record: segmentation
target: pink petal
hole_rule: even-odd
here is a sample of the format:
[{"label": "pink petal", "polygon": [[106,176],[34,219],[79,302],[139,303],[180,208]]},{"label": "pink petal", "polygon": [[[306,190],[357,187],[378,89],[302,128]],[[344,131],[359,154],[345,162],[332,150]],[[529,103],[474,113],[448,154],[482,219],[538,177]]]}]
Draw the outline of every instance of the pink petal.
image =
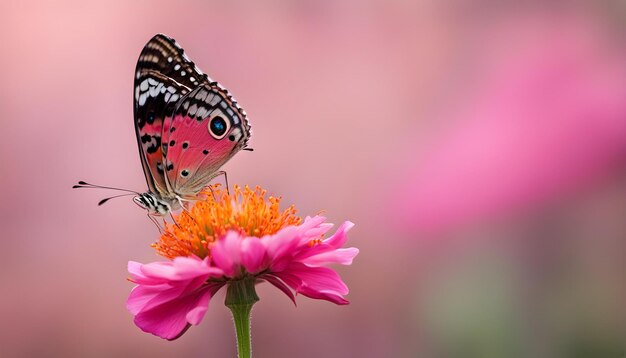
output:
[{"label": "pink petal", "polygon": [[276,234],[261,238],[262,243],[265,245],[267,255],[271,262],[271,268],[278,271],[283,269],[286,264],[286,262],[290,257],[294,255],[295,251],[299,244],[298,235],[298,230],[296,227],[290,226],[279,230]]},{"label": "pink petal", "polygon": [[321,225],[326,219],[326,217],[320,216],[309,217],[307,216],[302,224],[298,226],[298,228],[299,232],[304,233]]},{"label": "pink petal", "polygon": [[168,284],[175,276],[175,269],[172,261],[156,262],[148,264],[142,264],[130,261],[128,264],[128,269],[132,279],[131,281],[143,285],[158,285],[166,283]]},{"label": "pink petal", "polygon": [[[177,285],[142,286],[139,286],[132,290],[127,303],[130,301],[137,304],[143,302],[143,305],[139,311],[143,311],[148,310],[188,294],[201,286],[194,282],[177,282]],[[152,297],[148,300],[140,296],[149,296]]]},{"label": "pink petal", "polygon": [[[210,296],[210,289],[208,286],[192,293],[164,303],[150,309],[142,311],[136,315],[134,321],[137,326],[144,331],[166,339],[171,340],[178,338],[188,326],[187,315],[193,311],[200,312],[205,305],[208,305],[207,292]],[[202,314],[197,313],[196,315],[192,314],[192,318],[198,318],[197,316]]]},{"label": "pink petal", "polygon": [[256,273],[264,268],[265,258],[265,247],[258,238],[250,237],[243,240],[241,244],[241,263],[248,273]]},{"label": "pink petal", "polygon": [[335,271],[329,268],[321,267],[310,267],[300,263],[293,263],[290,268],[290,272],[300,278],[305,286],[322,291],[332,290],[342,294],[348,294],[349,290],[348,288]]},{"label": "pink petal", "polygon": [[290,273],[290,272],[286,271],[283,271],[279,272],[274,272],[271,274],[277,277],[290,287],[295,290],[302,286],[303,283],[301,279],[296,275]]},{"label": "pink petal", "polygon": [[181,280],[190,279],[196,277],[200,275],[209,275],[215,277],[222,273],[222,271],[216,268],[210,266],[208,258],[203,260],[197,257],[177,257],[172,260],[176,271],[176,277]]},{"label": "pink petal", "polygon": [[274,276],[270,275],[263,275],[259,277],[273,285],[280,290],[291,299],[295,306],[296,304],[295,297],[289,288],[278,278]]},{"label": "pink petal", "polygon": [[141,271],[142,264],[138,262],[133,261],[129,261],[127,267],[128,271],[131,275],[131,277],[140,279],[145,278],[145,276]]},{"label": "pink petal", "polygon": [[327,239],[323,241],[323,243],[333,248],[338,248],[344,245],[347,241],[347,233],[351,228],[355,226],[355,224],[349,221],[344,221],[332,236]]},{"label": "pink petal", "polygon": [[334,225],[329,223],[323,223],[327,219],[322,216],[309,217],[307,216],[302,224],[296,227],[297,232],[296,236],[300,238],[300,240],[296,241],[298,247],[308,243],[311,239],[316,238],[327,232]]},{"label": "pink petal", "polygon": [[310,237],[317,237],[322,235],[329,231],[333,226],[333,224],[329,223],[322,223],[315,227],[311,228],[307,230],[303,233],[303,236]]},{"label": "pink petal", "polygon": [[310,266],[319,266],[328,264],[332,263],[336,263],[344,265],[351,265],[354,257],[360,252],[357,248],[345,248],[343,249],[337,249],[332,251],[326,252],[309,257],[303,260],[302,262]]},{"label": "pink petal", "polygon": [[135,317],[135,322],[142,330],[167,339],[174,339],[181,335],[190,324],[198,324],[206,312],[210,298],[223,284],[206,285],[206,281],[213,275],[222,276],[223,272],[217,268],[209,267],[209,260],[202,260],[196,257],[179,257],[171,261],[150,263],[145,265],[134,263],[129,263],[129,270],[139,284],[131,292],[127,301],[127,308]]},{"label": "pink petal", "polygon": [[129,264],[129,270],[133,270],[131,274],[139,270],[134,281],[138,283],[145,284],[176,281],[191,279],[198,276],[205,275],[209,275],[213,277],[217,277],[223,273],[219,269],[209,266],[208,259],[202,260],[196,257],[176,257],[171,261],[157,262],[141,265]]},{"label": "pink petal", "polygon": [[142,265],[140,269],[142,274],[149,279],[158,280],[172,280],[177,279],[177,274],[174,265],[173,261],[167,261],[163,262],[154,262]]},{"label": "pink petal", "polygon": [[213,262],[217,267],[221,268],[226,276],[231,277],[235,277],[237,274],[237,268],[241,261],[241,241],[240,234],[234,231],[229,231],[223,238],[215,243],[211,250]]},{"label": "pink petal", "polygon": [[197,325],[200,323],[208,309],[210,299],[224,284],[214,284],[210,285],[208,290],[202,294],[202,296],[198,302],[198,305],[187,313],[186,318],[187,322],[193,325]]},{"label": "pink petal", "polygon": [[342,295],[337,293],[333,291],[316,290],[305,286],[301,288],[298,292],[307,297],[315,299],[320,299],[329,301],[338,305],[345,305],[349,304],[349,301],[343,298]]},{"label": "pink petal", "polygon": [[126,304],[127,308],[131,314],[135,315],[141,311],[148,303],[160,293],[165,290],[168,289],[168,285],[163,285],[159,286],[137,286],[133,288],[130,294]]},{"label": "pink petal", "polygon": [[282,272],[277,272],[273,274],[278,277],[290,286],[297,292],[311,298],[322,299],[338,304],[346,304],[349,302],[342,297],[349,292],[348,288],[335,271],[331,269],[323,267],[310,267],[298,262],[293,262],[288,269]]},{"label": "pink petal", "polygon": [[133,277],[132,281],[141,285],[156,285],[167,284],[171,286],[182,284],[187,285],[189,280],[195,280],[200,277],[202,282],[211,277],[220,277],[224,274],[220,268],[210,267],[207,259],[203,260],[192,257],[176,257],[173,261],[155,262],[143,265],[129,262],[129,271]]},{"label": "pink petal", "polygon": [[[295,256],[298,261],[308,261],[308,257],[314,256],[318,256],[323,253],[336,250],[346,243],[348,238],[346,233],[355,225],[351,222],[347,221],[342,224],[332,236],[325,240],[320,244],[313,246],[314,247],[303,246]],[[350,264],[351,260],[345,261],[350,263],[345,264]],[[328,262],[335,262],[332,260]]]}]

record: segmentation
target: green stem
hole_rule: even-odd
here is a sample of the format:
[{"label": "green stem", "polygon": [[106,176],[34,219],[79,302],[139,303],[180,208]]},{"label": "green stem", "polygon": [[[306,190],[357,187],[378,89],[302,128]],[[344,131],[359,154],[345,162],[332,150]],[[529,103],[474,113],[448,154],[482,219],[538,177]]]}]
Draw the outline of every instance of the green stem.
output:
[{"label": "green stem", "polygon": [[237,339],[238,353],[238,358],[251,358],[250,314],[252,307],[259,299],[255,291],[254,283],[255,279],[250,277],[235,281],[231,281],[228,285],[225,304],[231,311],[235,327]]}]

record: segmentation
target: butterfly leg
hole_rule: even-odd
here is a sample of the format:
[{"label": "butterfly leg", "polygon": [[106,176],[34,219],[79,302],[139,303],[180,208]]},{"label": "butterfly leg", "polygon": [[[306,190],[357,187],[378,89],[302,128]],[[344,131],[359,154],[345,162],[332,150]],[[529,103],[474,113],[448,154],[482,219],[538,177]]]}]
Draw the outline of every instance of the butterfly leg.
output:
[{"label": "butterfly leg", "polygon": [[215,173],[214,174],[211,178],[211,180],[212,180],[222,175],[224,176],[225,183],[228,195],[230,195],[229,188],[229,186],[227,174],[225,171],[219,171]]},{"label": "butterfly leg", "polygon": [[185,206],[182,198],[178,196],[176,196],[176,198],[182,209],[185,214],[191,219],[199,226],[197,222],[193,217],[189,211]]},{"label": "butterfly leg", "polygon": [[209,189],[214,200],[215,201],[217,201],[217,199],[215,195],[214,191],[211,185],[208,185],[207,188]]},{"label": "butterfly leg", "polygon": [[154,217],[155,216],[150,215],[150,213],[147,214],[147,215],[149,218],[156,226],[159,231],[160,234],[163,234],[163,227],[161,227],[157,221]]},{"label": "butterfly leg", "polygon": [[169,213],[170,217],[174,223],[177,227],[178,229],[182,229],[182,228],[177,222],[174,217],[172,212],[170,211]]}]

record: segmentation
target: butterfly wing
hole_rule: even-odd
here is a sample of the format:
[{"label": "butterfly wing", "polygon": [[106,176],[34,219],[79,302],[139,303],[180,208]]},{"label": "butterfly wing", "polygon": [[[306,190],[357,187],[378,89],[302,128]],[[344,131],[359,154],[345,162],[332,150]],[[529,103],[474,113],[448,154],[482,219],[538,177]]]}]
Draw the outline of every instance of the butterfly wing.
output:
[{"label": "butterfly wing", "polygon": [[[250,136],[250,127],[244,112],[230,94],[222,87],[199,70],[174,40],[159,33],[146,44],[140,56],[137,67],[135,85],[135,115],[137,135],[142,162],[150,190],[156,190],[164,197],[173,197],[177,195],[188,198],[194,197],[208,182],[216,171],[239,150],[245,147]],[[216,131],[211,132],[211,124]]]},{"label": "butterfly wing", "polygon": [[174,39],[162,34],[157,34],[146,44],[140,56],[139,62],[142,70],[151,70],[159,73],[171,79],[190,90],[204,84],[212,82],[212,80],[198,68],[187,56],[182,48],[178,45]]},{"label": "butterfly wing", "polygon": [[238,107],[236,102],[228,92],[216,83],[209,83],[198,87],[187,95],[177,104],[171,121],[165,125],[164,129],[169,133],[168,141],[163,144],[167,147],[165,155],[166,169],[166,176],[175,193],[184,198],[193,198],[199,191],[205,187],[218,169],[240,150],[245,147],[250,136],[250,126],[246,118],[245,112]]},{"label": "butterfly wing", "polygon": [[176,104],[191,89],[158,71],[157,65],[167,61],[167,53],[158,50],[153,44],[154,38],[146,44],[141,53],[137,64],[134,85],[134,119],[136,135],[142,165],[150,193],[159,193],[163,197],[169,197],[170,190],[167,185],[164,171],[162,147],[162,131],[165,118],[171,117]]},{"label": "butterfly wing", "polygon": [[208,77],[200,72],[191,61],[186,58],[182,49],[176,44],[174,40],[162,34],[158,34],[148,41],[141,52],[137,63],[134,87],[134,115],[137,140],[144,173],[150,192],[159,194],[163,197],[173,197],[164,173],[162,137],[163,127],[166,118],[171,118],[175,105],[183,96],[201,83],[208,83]]},{"label": "butterfly wing", "polygon": [[135,81],[135,96],[134,104],[135,130],[143,169],[150,192],[165,195],[169,192],[164,173],[162,147],[162,132],[164,119],[171,116],[177,102],[189,90],[169,78],[151,70],[142,70],[139,77]]}]

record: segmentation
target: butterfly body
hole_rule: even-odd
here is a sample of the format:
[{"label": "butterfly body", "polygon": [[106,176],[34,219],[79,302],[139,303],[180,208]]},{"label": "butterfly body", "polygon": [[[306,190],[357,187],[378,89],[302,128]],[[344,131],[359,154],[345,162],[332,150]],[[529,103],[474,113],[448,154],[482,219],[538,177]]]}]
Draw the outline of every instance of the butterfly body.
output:
[{"label": "butterfly body", "polygon": [[140,55],[135,73],[134,104],[135,128],[141,161],[149,190],[134,199],[137,204],[154,214],[163,214],[179,208],[182,200],[193,200],[201,190],[207,186],[210,180],[219,174],[218,169],[240,150],[246,148],[250,133],[250,127],[245,113],[226,89],[200,71],[173,39],[160,34],[153,37],[145,46]]}]

